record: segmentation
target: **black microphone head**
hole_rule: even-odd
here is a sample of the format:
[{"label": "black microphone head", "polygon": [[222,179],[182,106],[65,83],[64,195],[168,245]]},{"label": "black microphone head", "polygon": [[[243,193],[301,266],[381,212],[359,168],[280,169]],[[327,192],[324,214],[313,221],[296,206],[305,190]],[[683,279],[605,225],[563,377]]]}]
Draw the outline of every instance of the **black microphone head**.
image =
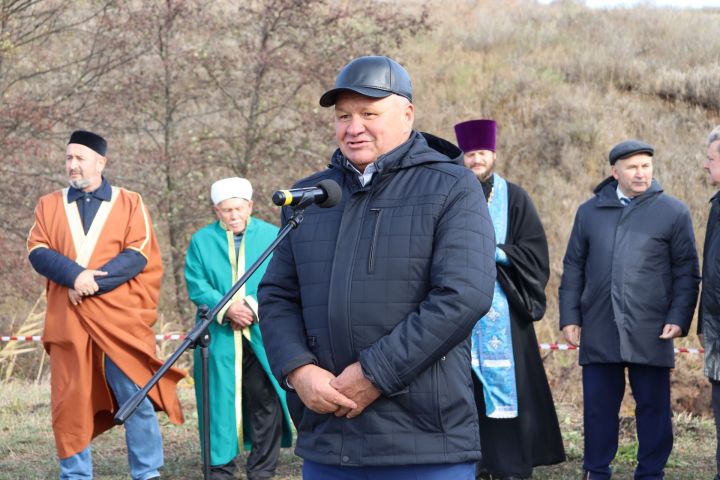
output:
[{"label": "black microphone head", "polygon": [[317,187],[323,190],[327,195],[327,196],[323,201],[318,203],[318,206],[322,208],[327,208],[335,206],[342,198],[342,191],[338,183],[331,179],[325,179],[318,183]]},{"label": "black microphone head", "polygon": [[275,205],[280,206],[285,206],[286,196],[283,190],[277,191],[273,193],[272,197],[272,201]]}]

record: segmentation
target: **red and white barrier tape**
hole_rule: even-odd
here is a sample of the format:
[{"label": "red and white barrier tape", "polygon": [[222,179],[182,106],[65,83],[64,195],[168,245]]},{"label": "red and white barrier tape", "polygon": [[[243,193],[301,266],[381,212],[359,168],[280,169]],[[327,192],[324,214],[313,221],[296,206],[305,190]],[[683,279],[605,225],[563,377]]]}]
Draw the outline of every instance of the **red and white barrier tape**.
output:
[{"label": "red and white barrier tape", "polygon": [[[0,336],[0,342],[18,341],[19,342],[42,342],[42,336]],[[156,335],[156,340],[181,340],[187,336],[183,334],[172,334],[170,335]]]},{"label": "red and white barrier tape", "polygon": [[576,350],[579,348],[577,347],[572,345],[566,344],[548,344],[542,343],[538,345],[541,350]]},{"label": "red and white barrier tape", "polygon": [[[579,350],[579,347],[567,344],[549,344],[542,343],[538,346],[542,350]],[[675,353],[688,353],[695,354],[704,353],[704,349],[692,348],[683,348],[674,348]]]},{"label": "red and white barrier tape", "polygon": [[[0,342],[18,341],[19,342],[38,342],[42,341],[42,336],[0,336]],[[555,344],[539,343],[539,349],[544,350],[577,350],[580,348],[567,344]],[[168,335],[156,335],[156,340],[160,341],[167,340],[182,340],[187,336],[183,334],[170,334]],[[695,354],[704,353],[704,349],[692,348],[674,348],[675,353],[688,353]]]}]

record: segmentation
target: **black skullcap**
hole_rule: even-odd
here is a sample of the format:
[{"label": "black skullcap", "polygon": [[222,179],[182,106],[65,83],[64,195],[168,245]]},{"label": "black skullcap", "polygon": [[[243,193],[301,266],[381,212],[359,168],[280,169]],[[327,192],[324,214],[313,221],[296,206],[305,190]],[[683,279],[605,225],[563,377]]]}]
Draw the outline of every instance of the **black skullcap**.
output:
[{"label": "black skullcap", "polygon": [[336,103],[337,95],[343,91],[352,91],[368,97],[381,98],[394,94],[404,97],[412,102],[412,84],[409,74],[400,64],[386,56],[364,56],[356,59],[345,65],[336,78],[335,87],[325,92],[320,99],[320,106],[329,107]]},{"label": "black skullcap", "polygon": [[77,130],[71,134],[68,144],[73,143],[83,145],[93,150],[102,156],[106,156],[107,150],[107,143],[105,139],[99,135],[89,131]]},{"label": "black skullcap", "polygon": [[634,155],[643,153],[652,157],[654,154],[654,148],[648,144],[638,140],[627,140],[618,144],[612,148],[609,154],[609,161],[610,165],[614,165],[616,161],[630,157]]}]

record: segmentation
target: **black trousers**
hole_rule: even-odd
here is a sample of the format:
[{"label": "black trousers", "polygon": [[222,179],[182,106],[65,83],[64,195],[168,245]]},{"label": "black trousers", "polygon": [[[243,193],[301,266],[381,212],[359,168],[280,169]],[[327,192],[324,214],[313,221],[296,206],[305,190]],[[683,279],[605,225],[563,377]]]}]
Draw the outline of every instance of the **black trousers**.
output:
[{"label": "black trousers", "polygon": [[[282,434],[282,407],[272,384],[265,371],[255,355],[249,342],[243,336],[242,379],[242,401],[243,423],[250,426],[244,430],[244,436],[252,440],[252,447],[246,463],[246,472],[248,480],[263,479],[271,478],[274,474],[279,456]],[[232,461],[224,465],[212,465],[210,480],[229,480],[234,478],[237,467],[236,461],[243,457],[239,456]]]},{"label": "black trousers", "polygon": [[282,408],[276,392],[266,373],[254,353],[248,341],[243,336],[243,372],[242,376],[243,414],[249,416],[250,433],[253,445],[247,461],[246,472],[249,480],[273,477],[276,468],[280,451],[282,428]]}]

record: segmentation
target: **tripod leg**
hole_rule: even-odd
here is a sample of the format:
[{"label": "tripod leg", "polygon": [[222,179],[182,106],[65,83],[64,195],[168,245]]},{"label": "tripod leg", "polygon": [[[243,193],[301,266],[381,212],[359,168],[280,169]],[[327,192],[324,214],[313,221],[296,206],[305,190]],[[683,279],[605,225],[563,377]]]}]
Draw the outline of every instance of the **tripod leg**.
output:
[{"label": "tripod leg", "polygon": [[203,427],[203,468],[204,479],[209,480],[210,476],[210,466],[211,461],[210,450],[210,422],[209,389],[209,347],[206,345],[201,347],[200,351],[201,355],[202,385],[202,389],[203,413],[202,417]]}]

